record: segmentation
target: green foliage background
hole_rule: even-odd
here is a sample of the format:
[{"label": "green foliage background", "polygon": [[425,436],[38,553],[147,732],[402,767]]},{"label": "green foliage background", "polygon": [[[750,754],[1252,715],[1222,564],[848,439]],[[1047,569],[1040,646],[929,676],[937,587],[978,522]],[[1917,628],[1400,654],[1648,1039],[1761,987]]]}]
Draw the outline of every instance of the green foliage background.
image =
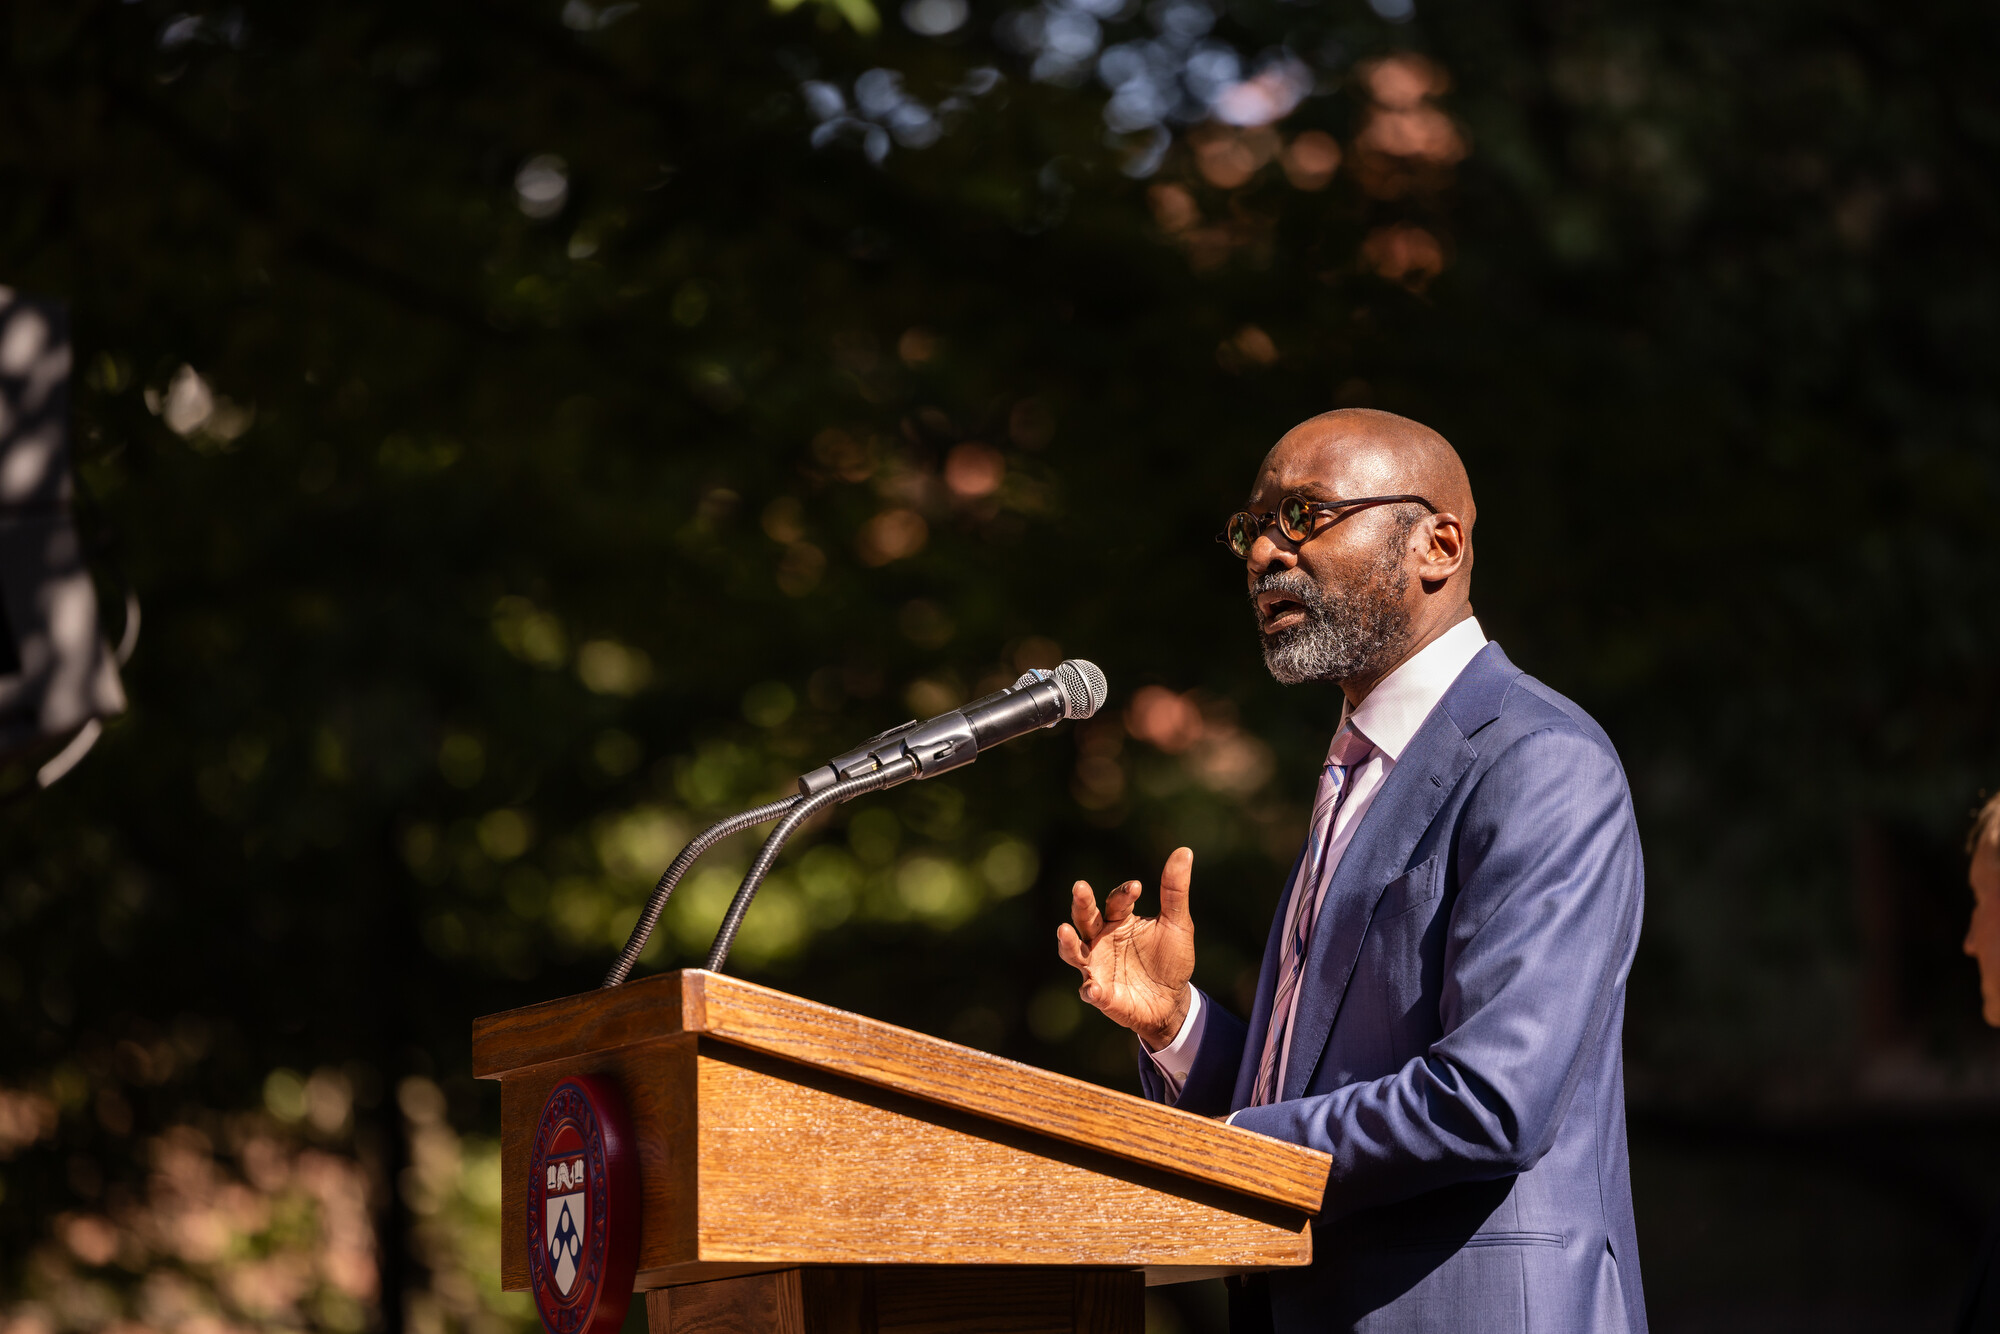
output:
[{"label": "green foliage background", "polygon": [[[1517,662],[1592,709],[1622,748],[1647,844],[1651,894],[1627,1033],[1649,1278],[1661,1320],[1863,1297],[1891,1315],[1945,1308],[1991,1176],[1900,1156],[1846,1195],[1833,1143],[1987,1132],[1994,1069],[1963,958],[1956,839],[1994,765],[2000,325],[1993,11],[1970,3],[1428,2],[1403,26],[1354,3],[1238,3],[1220,31],[1245,52],[1281,43],[1309,58],[1319,84],[1282,131],[1325,130],[1349,149],[1329,189],[1297,189],[1275,163],[1224,190],[1180,140],[1148,180],[1101,128],[1102,90],[1039,83],[989,36],[997,7],[943,41],[821,10],[648,1],[629,13],[516,1],[177,6],[21,0],[0,34],[0,281],[72,301],[80,356],[75,449],[107,604],[129,583],[146,608],[127,714],[72,777],[0,815],[0,1108],[6,1293],[32,1328],[167,1324],[144,1247],[97,1256],[78,1224],[159,1196],[161,1135],[186,1126],[247,1181],[266,1141],[354,1161],[369,1183],[380,1292],[197,1298],[242,1325],[478,1327],[513,1318],[482,1290],[494,1099],[465,1074],[472,1016],[593,986],[679,841],[714,815],[771,797],[818,758],[1059,651],[1103,664],[1119,711],[1146,685],[1195,694],[1205,740],[1170,754],[1114,719],[1037,738],[838,816],[795,846],[752,912],[733,966],[798,993],[1128,1088],[1132,1048],[1079,1008],[1050,943],[1071,879],[1150,878],[1173,845],[1195,846],[1202,983],[1230,999],[1250,975],[1337,700],[1271,685],[1256,657],[1234,563],[1208,540],[1278,433],[1334,403],[1373,403],[1428,421],[1460,446],[1480,497],[1478,611]],[[989,64],[1002,72],[933,145],[872,163],[849,142],[814,149],[799,84],[888,66],[934,103]],[[1456,167],[1371,187],[1355,145],[1371,114],[1366,61],[1419,50],[1450,75],[1436,99],[1471,149]],[[728,846],[679,894],[642,969],[695,961],[750,851]],[[1825,1240],[1739,1273],[1729,1218],[1806,1182],[1839,1198],[1769,1224]],[[1363,258],[1370,237],[1402,226],[1437,238],[1445,264],[1429,282],[1387,280]],[[552,217],[524,213],[515,174],[544,154],[561,158],[568,191]],[[229,402],[184,433],[166,411],[183,365]],[[1005,472],[983,495],[949,484],[953,457]],[[1174,230],[1160,189],[1183,189],[1206,231]],[[1890,1216],[1912,1239],[1838,1261]],[[1796,1176],[1751,1179],[1726,1167],[1743,1152]]]}]

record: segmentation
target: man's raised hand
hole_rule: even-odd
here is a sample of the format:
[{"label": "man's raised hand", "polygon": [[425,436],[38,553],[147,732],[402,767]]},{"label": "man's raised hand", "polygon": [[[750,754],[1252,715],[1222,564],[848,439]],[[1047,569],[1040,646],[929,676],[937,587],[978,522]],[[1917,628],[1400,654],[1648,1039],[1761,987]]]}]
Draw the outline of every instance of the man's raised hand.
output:
[{"label": "man's raised hand", "polygon": [[1193,853],[1184,846],[1170,854],[1162,874],[1160,915],[1156,918],[1138,917],[1131,912],[1143,889],[1138,881],[1128,881],[1108,893],[1101,911],[1091,886],[1079,880],[1072,889],[1072,921],[1057,928],[1059,955],[1083,975],[1079,996],[1117,1023],[1132,1030],[1155,1051],[1172,1043],[1186,1017],[1191,995],[1189,985],[1195,957],[1188,903]]}]

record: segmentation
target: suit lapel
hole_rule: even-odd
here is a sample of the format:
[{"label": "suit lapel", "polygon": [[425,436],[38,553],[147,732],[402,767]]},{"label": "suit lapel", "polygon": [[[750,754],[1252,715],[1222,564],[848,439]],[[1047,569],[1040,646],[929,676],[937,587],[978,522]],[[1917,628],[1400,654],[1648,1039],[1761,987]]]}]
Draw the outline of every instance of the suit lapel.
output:
[{"label": "suit lapel", "polygon": [[[1281,1099],[1301,1097],[1323,1054],[1382,890],[1407,868],[1408,859],[1448,797],[1468,770],[1476,753],[1467,739],[1496,717],[1507,687],[1520,673],[1491,642],[1467,666],[1423,724],[1374,799],[1336,869],[1314,929],[1294,1025]],[[1265,973],[1275,978],[1275,943],[1267,948]],[[1268,1014],[1270,988],[1260,976],[1260,1004]]]}]

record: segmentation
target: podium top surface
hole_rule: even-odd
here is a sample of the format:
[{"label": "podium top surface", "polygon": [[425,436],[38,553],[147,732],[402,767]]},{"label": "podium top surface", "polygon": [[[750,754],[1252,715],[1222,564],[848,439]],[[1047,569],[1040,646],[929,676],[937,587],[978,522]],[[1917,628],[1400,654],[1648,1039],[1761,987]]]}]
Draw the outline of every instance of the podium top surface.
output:
[{"label": "podium top surface", "polygon": [[498,1078],[541,1065],[685,1035],[731,1044],[1255,1198],[1313,1214],[1320,1208],[1331,1160],[1323,1153],[703,969],[682,970],[477,1019],[473,1027],[473,1067],[478,1078]]}]

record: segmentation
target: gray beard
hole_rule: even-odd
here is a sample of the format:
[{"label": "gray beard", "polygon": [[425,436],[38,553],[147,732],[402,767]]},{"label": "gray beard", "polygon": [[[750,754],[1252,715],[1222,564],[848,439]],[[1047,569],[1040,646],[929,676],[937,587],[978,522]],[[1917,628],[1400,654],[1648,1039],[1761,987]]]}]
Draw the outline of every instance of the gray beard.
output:
[{"label": "gray beard", "polygon": [[1276,681],[1288,685],[1325,681],[1339,682],[1373,675],[1393,661],[1407,637],[1411,617],[1402,596],[1409,578],[1403,567],[1404,551],[1400,540],[1384,551],[1366,581],[1343,597],[1329,598],[1309,576],[1296,569],[1270,571],[1251,591],[1253,609],[1257,594],[1276,591],[1299,601],[1305,607],[1305,620],[1290,629],[1261,637],[1264,662]]}]

